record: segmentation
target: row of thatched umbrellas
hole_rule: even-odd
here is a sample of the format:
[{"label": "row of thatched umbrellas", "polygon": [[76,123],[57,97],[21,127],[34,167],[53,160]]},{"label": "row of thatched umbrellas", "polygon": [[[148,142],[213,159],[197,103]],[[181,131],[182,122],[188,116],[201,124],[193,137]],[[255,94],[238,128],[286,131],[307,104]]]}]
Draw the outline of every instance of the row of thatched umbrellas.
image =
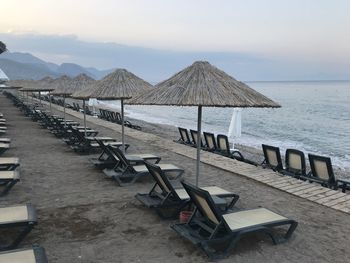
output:
[{"label": "row of thatched umbrellas", "polygon": [[[51,95],[70,96],[74,98],[83,100],[84,107],[86,99],[95,98],[101,100],[121,100],[122,134],[123,150],[124,148],[124,102],[131,105],[154,105],[177,106],[194,106],[198,107],[197,136],[197,141],[200,141],[202,116],[202,107],[236,107],[245,108],[249,107],[260,108],[266,107],[273,108],[280,107],[280,105],[263,95],[254,90],[244,83],[237,80],[207,62],[198,61],[166,80],[152,87],[152,85],[124,69],[119,69],[108,75],[101,80],[90,83],[86,80],[87,76],[80,76],[81,81],[86,81],[83,85],[78,83],[74,86],[71,82],[64,84],[64,81],[54,84],[54,80],[45,79],[41,80],[42,84],[36,87],[29,87],[21,89],[27,91],[50,91],[54,90]],[[196,185],[198,185],[201,144],[197,144],[196,181]],[[84,110],[84,124],[86,128],[86,119]]]}]

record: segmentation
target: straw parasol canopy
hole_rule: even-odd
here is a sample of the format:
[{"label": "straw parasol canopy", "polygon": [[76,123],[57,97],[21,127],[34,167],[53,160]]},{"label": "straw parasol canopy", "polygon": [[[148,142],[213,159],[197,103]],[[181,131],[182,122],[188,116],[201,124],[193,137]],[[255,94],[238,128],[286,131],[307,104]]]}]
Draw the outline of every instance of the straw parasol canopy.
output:
[{"label": "straw parasol canopy", "polygon": [[[82,99],[84,104],[87,99],[91,98],[95,98],[101,100],[121,100],[121,111],[122,133],[122,146],[125,153],[124,126],[124,100],[132,97],[136,94],[145,90],[150,90],[153,86],[147,82],[130,72],[125,69],[118,69],[113,72],[109,74],[102,79],[98,81],[91,87],[87,89],[83,90],[77,92],[72,95],[73,98]],[[84,125],[85,123],[85,110],[84,112]]]},{"label": "straw parasol canopy", "polygon": [[6,51],[7,50],[6,45],[6,44],[1,41],[0,42],[0,54]]},{"label": "straw parasol canopy", "polygon": [[[180,106],[198,106],[197,137],[197,142],[201,142],[201,129],[202,107],[239,107],[243,108],[250,107],[265,107],[276,108],[281,106],[265,96],[254,90],[242,82],[238,81],[223,71],[205,61],[197,61],[190,66],[179,72],[170,78],[156,85],[155,88],[147,92],[140,93],[127,102],[128,104],[141,105],[157,105]],[[196,175],[196,185],[198,185],[200,156],[201,143],[197,143],[197,150]]]},{"label": "straw parasol canopy", "polygon": [[98,81],[91,87],[87,89],[82,90],[73,94],[73,98],[81,99],[85,100],[91,98],[95,98],[101,100],[129,99],[139,92],[144,90],[148,90],[153,87],[152,85],[130,72],[125,69],[118,69],[113,72],[109,74],[102,79]]},{"label": "straw parasol canopy", "polygon": [[151,105],[195,106],[216,107],[280,107],[280,105],[246,85],[245,83],[238,81],[226,73],[207,62],[203,61],[198,61],[166,80],[158,84],[151,91],[139,94],[127,102],[128,104]]}]

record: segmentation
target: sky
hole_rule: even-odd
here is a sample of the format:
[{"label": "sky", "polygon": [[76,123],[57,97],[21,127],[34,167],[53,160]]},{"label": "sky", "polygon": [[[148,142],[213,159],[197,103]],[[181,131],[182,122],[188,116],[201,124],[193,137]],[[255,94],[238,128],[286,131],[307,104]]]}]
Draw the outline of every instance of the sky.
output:
[{"label": "sky", "polygon": [[[255,56],[304,65],[322,66],[322,70],[344,73],[344,68],[350,68],[350,1],[346,0],[224,0],[131,0],[125,1],[107,0],[0,0],[1,11],[0,22],[0,33],[17,36],[23,34],[71,37],[84,41],[98,43],[111,43],[163,50],[187,52],[228,52],[249,54]],[[61,62],[65,55],[52,52],[52,56],[48,53],[42,52],[46,59],[50,59],[54,62]],[[22,52],[26,50],[23,44]]]}]

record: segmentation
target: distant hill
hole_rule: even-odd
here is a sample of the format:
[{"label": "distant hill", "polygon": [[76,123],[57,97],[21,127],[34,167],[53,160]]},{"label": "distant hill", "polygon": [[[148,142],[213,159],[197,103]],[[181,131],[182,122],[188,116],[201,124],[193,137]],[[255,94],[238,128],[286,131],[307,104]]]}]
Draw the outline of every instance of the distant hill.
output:
[{"label": "distant hill", "polygon": [[10,79],[34,79],[36,80],[48,76],[55,78],[63,75],[67,75],[73,77],[83,73],[95,79],[100,79],[109,73],[114,69],[108,70],[99,70],[95,68],[86,68],[74,63],[64,63],[60,65],[44,61],[37,57],[29,53],[13,52],[5,52],[0,55],[0,68],[7,74]]}]

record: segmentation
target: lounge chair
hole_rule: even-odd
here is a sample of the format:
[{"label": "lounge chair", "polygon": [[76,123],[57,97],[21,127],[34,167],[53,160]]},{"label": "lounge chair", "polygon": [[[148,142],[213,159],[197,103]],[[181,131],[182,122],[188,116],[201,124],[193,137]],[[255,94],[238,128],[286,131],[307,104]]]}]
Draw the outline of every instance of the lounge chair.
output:
[{"label": "lounge chair", "polygon": [[321,185],[332,189],[336,189],[341,188],[343,192],[350,189],[350,180],[342,179],[336,179],[331,162],[331,158],[312,154],[308,155],[311,171],[307,176],[301,178],[309,180],[307,181],[314,182],[321,184]]},{"label": "lounge chair", "polygon": [[0,155],[1,155],[10,148],[10,144],[8,143],[0,143]]},{"label": "lounge chair", "polygon": [[11,139],[10,138],[6,138],[0,137],[0,143],[5,143],[9,144],[11,141]]},{"label": "lounge chair", "polygon": [[0,187],[4,189],[1,191],[0,192],[0,197],[2,197],[6,195],[10,190],[20,179],[19,172],[16,170],[9,171],[3,170],[5,171],[0,171]]},{"label": "lounge chair", "polygon": [[[100,146],[102,150],[102,153],[96,158],[90,158],[89,161],[93,164],[99,169],[112,168],[117,165],[120,161],[115,152],[114,153],[115,146],[106,144],[103,141],[96,139],[96,141]],[[130,161],[141,159],[144,161],[152,161],[156,164],[160,162],[161,159],[162,158],[153,154],[129,154],[124,156]]]},{"label": "lounge chair", "polygon": [[[127,159],[121,150],[115,147],[113,153],[116,159],[119,159],[119,163],[110,169],[104,169],[103,171],[106,176],[114,178],[120,186],[124,186],[129,185],[133,183],[138,179],[143,176],[149,176],[149,171],[144,163],[144,160],[140,158],[134,158],[133,160]],[[184,172],[184,170],[172,164],[158,164],[164,172],[169,173],[176,173],[175,178],[179,178]]]},{"label": "lounge chair", "polygon": [[[218,208],[209,192],[184,182],[183,185],[195,206],[195,209],[192,216],[188,222],[175,224],[171,226],[176,232],[203,250],[211,260],[227,257],[238,241],[244,236],[248,234],[260,232],[264,233],[271,237],[274,245],[288,240],[296,228],[298,223],[294,221],[264,208],[245,210],[236,212],[222,213]],[[278,237],[274,230],[275,227],[284,226],[290,225],[285,234]]]},{"label": "lounge chair", "polygon": [[306,176],[306,170],[305,157],[303,152],[295,149],[288,149],[286,150],[285,159],[285,168],[279,171],[283,174],[291,176],[298,178],[301,176]]},{"label": "lounge chair", "polygon": [[[192,138],[194,148],[195,147],[197,147],[198,132],[195,130],[190,129],[191,138]],[[204,147],[203,141],[202,140],[202,136],[200,136],[200,146],[203,147]]]},{"label": "lounge chair", "polygon": [[230,149],[228,138],[226,135],[218,134],[220,135],[217,135],[217,152],[227,157],[253,165],[257,166],[258,164],[255,162],[245,158],[244,157],[240,151],[232,149]]},{"label": "lounge chair", "polygon": [[11,243],[7,244],[1,244],[0,250],[15,249],[19,244],[29,233],[37,223],[37,217],[35,208],[30,204],[14,206],[0,208],[0,228],[5,229],[11,229],[16,228],[21,229],[20,233],[15,237]]},{"label": "lounge chair", "polygon": [[216,141],[215,136],[213,133],[203,132],[204,137],[206,146],[206,150],[210,151],[211,152],[216,152],[217,150],[217,145]]},{"label": "lounge chair", "polygon": [[19,158],[13,157],[0,157],[0,171],[12,171],[16,169],[20,164],[19,162]]},{"label": "lounge chair", "polygon": [[272,146],[263,144],[262,145],[264,156],[264,160],[262,164],[263,167],[266,168],[265,167],[273,169],[275,171],[279,171],[283,170],[282,157],[281,159],[280,149],[277,147]]},{"label": "lounge chair", "polygon": [[179,132],[180,134],[180,138],[177,142],[184,144],[191,145],[192,145],[191,139],[190,139],[189,135],[188,130],[184,128],[178,127]]},{"label": "lounge chair", "polygon": [[45,251],[43,247],[35,246],[33,248],[29,249],[21,249],[11,250],[0,252],[0,262],[5,263],[48,263],[48,259],[47,259]]},{"label": "lounge chair", "polygon": [[[155,183],[149,193],[138,193],[135,197],[143,204],[149,208],[154,209],[157,213],[157,214],[163,218],[173,218],[178,216],[179,212],[190,205],[190,198],[185,190],[182,186],[175,186],[174,181],[169,180],[168,178],[159,166],[145,162],[145,164],[155,181]],[[214,200],[216,204],[223,205],[225,211],[232,208],[239,198],[239,196],[215,186],[201,188],[207,190],[211,194],[216,196]],[[228,198],[230,201],[223,200],[223,198]],[[161,191],[156,191],[158,187]]]}]

